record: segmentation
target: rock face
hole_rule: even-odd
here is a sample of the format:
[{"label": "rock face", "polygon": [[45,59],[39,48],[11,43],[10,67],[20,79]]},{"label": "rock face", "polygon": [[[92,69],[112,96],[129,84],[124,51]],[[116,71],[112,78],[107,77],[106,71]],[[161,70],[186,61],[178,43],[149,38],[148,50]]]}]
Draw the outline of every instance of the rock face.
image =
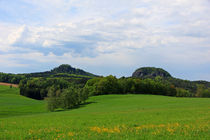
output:
[{"label": "rock face", "polygon": [[171,75],[166,71],[161,68],[149,67],[144,67],[137,69],[132,75],[132,77],[139,78],[144,78],[142,79],[147,78],[154,78],[158,76],[165,78],[171,77]]}]

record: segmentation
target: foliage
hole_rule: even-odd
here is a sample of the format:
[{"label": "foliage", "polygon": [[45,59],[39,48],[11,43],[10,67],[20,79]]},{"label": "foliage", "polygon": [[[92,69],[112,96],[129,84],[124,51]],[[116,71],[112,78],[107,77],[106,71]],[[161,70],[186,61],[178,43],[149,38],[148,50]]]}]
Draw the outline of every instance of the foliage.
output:
[{"label": "foliage", "polygon": [[181,89],[179,88],[184,89],[188,91],[193,94],[194,97],[197,91],[197,84],[203,85],[206,90],[209,88],[210,88],[210,82],[204,81],[193,81],[185,80],[177,78],[172,77],[168,72],[160,68],[150,67],[142,67],[144,68],[140,68],[135,71],[132,76],[134,78],[149,79],[147,78],[154,79],[158,78],[158,81],[161,81],[163,83],[168,83],[175,86],[176,88]]},{"label": "foliage", "polygon": [[95,77],[96,75],[86,72],[83,70],[74,68],[67,64],[63,64],[59,66],[60,67],[55,68],[52,70],[50,71],[53,73],[63,73],[74,74],[78,75],[91,76]]},{"label": "foliage", "polygon": [[195,93],[197,89],[197,84],[194,82],[188,80],[184,80],[176,78],[166,78],[168,79],[164,79],[163,81],[167,81],[174,85],[174,86],[178,88],[182,88],[186,90],[190,91],[190,92],[195,94]]},{"label": "foliage", "polygon": [[[50,71],[36,73],[22,74],[12,74],[0,73],[0,82],[4,82],[16,84],[21,84],[21,95],[36,99],[43,99],[47,96],[48,88],[54,84],[47,79],[63,79],[75,85],[79,85],[81,89],[85,84],[85,90],[91,95],[96,95],[120,93],[122,94],[133,93],[156,94],[160,94],[172,96],[176,95],[174,89],[185,89],[183,90],[179,90],[181,96],[186,96],[182,94],[188,94],[185,92],[190,92],[189,94],[193,94],[192,96],[203,97],[208,97],[209,95],[210,82],[204,81],[194,81],[184,80],[172,77],[168,72],[160,68],[148,67],[141,68],[136,70],[133,75],[133,78],[125,78],[125,77],[118,79],[112,76],[103,78],[79,69],[74,68],[66,64],[64,64]],[[199,90],[197,85],[203,85],[203,94],[199,96]],[[45,86],[39,85],[35,83],[44,83]],[[45,83],[42,79],[48,80]],[[35,82],[31,82],[36,78]],[[151,80],[145,80],[147,79],[153,79]],[[190,97],[191,95],[185,95]],[[90,85],[92,80],[92,85]],[[90,79],[94,78],[94,80]],[[86,84],[88,80],[88,84]]]},{"label": "foliage", "polygon": [[118,92],[119,86],[117,78],[111,75],[106,77],[100,79],[100,80],[97,84],[97,93],[98,95],[109,94],[115,94],[119,92],[119,90]]},{"label": "foliage", "polygon": [[205,85],[198,84],[197,87],[197,91],[195,96],[198,97],[210,97],[210,88],[207,88],[207,89],[203,86]]},{"label": "foliage", "polygon": [[67,64],[64,64],[60,65],[61,66],[55,68],[50,71],[40,72],[34,73],[24,74],[25,76],[29,78],[34,77],[75,77],[73,78],[77,77],[86,79],[87,78],[89,79],[93,77],[95,77],[97,76],[88,72],[86,72],[83,70],[74,68]]},{"label": "foliage", "polygon": [[80,104],[85,102],[85,101],[88,97],[88,93],[84,91],[79,88],[76,88],[72,86],[65,89],[61,89],[57,86],[53,85],[49,90],[48,93],[48,97],[46,98],[47,104],[47,106],[48,110],[53,111],[56,109],[62,108],[63,109],[69,109],[74,108],[80,105]]},{"label": "foliage", "polygon": [[15,84],[19,84],[20,80],[25,79],[25,76],[23,75],[10,74],[4,73],[0,73],[0,82],[11,83]]},{"label": "foliage", "polygon": [[194,95],[190,92],[187,90],[181,88],[177,88],[177,92],[176,97],[193,97]]},{"label": "foliage", "polygon": [[56,86],[58,89],[62,89],[67,88],[70,84],[69,82],[61,78],[57,79],[53,78],[47,78],[49,79],[43,78],[35,78],[27,80],[22,80],[19,85],[20,89],[20,93],[21,95],[35,99],[41,100],[48,96],[47,95],[48,91],[51,86],[56,85]]},{"label": "foliage", "polygon": [[54,84],[48,91],[48,98],[46,98],[47,100],[47,106],[48,110],[53,111],[54,111],[55,108],[61,108],[63,103],[63,101],[61,99],[61,89],[58,88],[58,86],[54,86]]},{"label": "foliage", "polygon": [[158,81],[150,79],[146,79],[142,80],[133,78],[123,78],[117,79],[116,77],[109,75],[111,76],[96,78],[94,78],[90,80],[86,83],[85,87],[89,93],[89,95],[95,95],[114,94],[126,94],[130,93],[141,94],[153,94],[158,95],[175,96],[176,94],[176,90],[174,86],[169,84],[170,83],[163,83],[160,81]]},{"label": "foliage", "polygon": [[58,67],[53,69],[54,70],[49,71],[33,73],[18,74],[14,74],[0,73],[0,82],[4,82],[8,83],[19,84],[21,80],[26,80],[36,78],[62,78],[70,82],[72,82],[78,84],[83,84],[83,85],[90,79],[94,77],[96,77],[96,75],[86,72],[83,70],[74,68],[67,64],[63,64]]},{"label": "foliage", "polygon": [[88,94],[90,96],[97,95],[97,84],[100,80],[102,78],[94,78],[89,80],[88,80],[86,84],[85,85],[84,89]]}]

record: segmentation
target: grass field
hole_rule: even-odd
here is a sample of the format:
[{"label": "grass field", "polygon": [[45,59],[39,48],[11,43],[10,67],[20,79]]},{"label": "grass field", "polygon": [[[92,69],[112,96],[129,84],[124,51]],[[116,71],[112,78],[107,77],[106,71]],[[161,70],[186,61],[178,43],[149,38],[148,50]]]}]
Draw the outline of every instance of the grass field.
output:
[{"label": "grass field", "polygon": [[179,98],[162,96],[148,95],[114,95],[96,96],[92,97],[88,100],[88,104],[81,106],[80,108],[67,111],[53,112],[47,112],[45,109],[45,101],[38,101],[26,98],[18,95],[19,89],[0,86],[0,139],[75,139],[73,140],[82,139],[86,140],[89,139],[93,140],[126,139],[158,139],[162,140],[173,139],[177,139],[184,140],[182,139],[206,140],[210,139],[210,98]]},{"label": "grass field", "polygon": [[31,114],[29,115],[36,113],[41,113],[46,112],[45,106],[45,102],[43,101],[39,101],[30,99],[19,95],[19,89],[14,87],[12,88],[11,88],[8,86],[6,86],[0,85],[0,118],[10,117],[13,116],[24,115]]}]

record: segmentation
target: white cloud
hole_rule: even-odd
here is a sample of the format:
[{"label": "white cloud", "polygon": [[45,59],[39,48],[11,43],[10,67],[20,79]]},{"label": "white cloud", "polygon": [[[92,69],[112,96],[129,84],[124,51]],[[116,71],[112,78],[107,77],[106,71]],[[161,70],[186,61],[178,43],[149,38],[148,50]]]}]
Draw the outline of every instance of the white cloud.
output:
[{"label": "white cloud", "polygon": [[44,47],[49,47],[53,45],[57,44],[57,42],[52,40],[45,40],[42,45]]},{"label": "white cloud", "polygon": [[8,37],[8,43],[11,44],[15,43],[17,40],[21,38],[23,31],[24,33],[25,27],[26,26],[23,26],[19,28],[13,32],[10,33]]},{"label": "white cloud", "polygon": [[[70,1],[62,0],[33,0],[29,1],[23,0],[35,7],[35,11],[45,17],[43,24],[25,24],[24,26],[12,24],[0,24],[0,51],[4,52],[1,62],[4,61],[13,64],[15,59],[18,58],[15,62],[21,65],[25,60],[29,60],[41,63],[72,63],[78,66],[92,66],[129,67],[133,67],[137,65],[148,64],[158,64],[165,63],[172,67],[172,65],[182,66],[189,65],[210,64],[210,39],[210,16],[209,1],[205,0],[161,0],[157,1],[147,0],[134,0],[130,1],[124,0],[108,0],[104,1],[90,0],[74,0]],[[9,55],[12,59],[5,57]]]}]

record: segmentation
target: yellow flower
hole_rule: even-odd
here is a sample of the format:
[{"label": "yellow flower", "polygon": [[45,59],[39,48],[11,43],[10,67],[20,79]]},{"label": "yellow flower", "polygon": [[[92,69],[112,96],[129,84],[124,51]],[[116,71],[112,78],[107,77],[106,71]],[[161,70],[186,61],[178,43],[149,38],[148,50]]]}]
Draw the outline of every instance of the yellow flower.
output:
[{"label": "yellow flower", "polygon": [[134,127],[138,130],[141,130],[143,128],[139,126],[140,127]]},{"label": "yellow flower", "polygon": [[102,131],[105,132],[109,132],[109,129],[107,128],[102,128]]},{"label": "yellow flower", "polygon": [[95,132],[101,133],[101,131],[100,127],[91,127],[92,132],[93,131],[97,131]]},{"label": "yellow flower", "polygon": [[120,133],[120,129],[117,127],[115,127],[114,130],[115,132]]},{"label": "yellow flower", "polygon": [[161,124],[157,127],[165,127],[165,125],[163,124]]},{"label": "yellow flower", "polygon": [[69,132],[68,135],[69,136],[74,136],[74,133],[73,132]]},{"label": "yellow flower", "polygon": [[174,129],[168,128],[167,127],[167,131],[171,133],[175,132],[174,131]]},{"label": "yellow flower", "polygon": [[190,126],[189,125],[185,125],[186,128],[190,128]]}]

